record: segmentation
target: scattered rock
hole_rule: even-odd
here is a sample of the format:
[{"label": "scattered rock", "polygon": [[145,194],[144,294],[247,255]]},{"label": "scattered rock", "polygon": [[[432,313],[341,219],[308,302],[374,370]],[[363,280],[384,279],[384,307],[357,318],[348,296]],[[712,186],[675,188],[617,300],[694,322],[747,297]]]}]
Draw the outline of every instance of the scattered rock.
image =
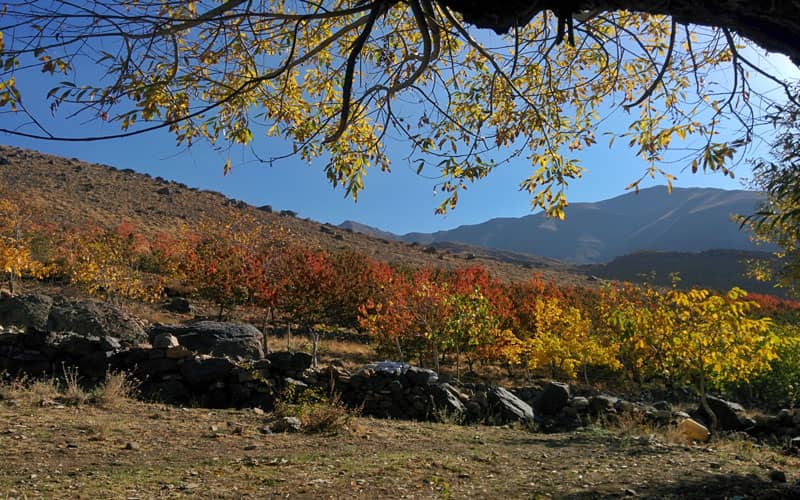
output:
[{"label": "scattered rock", "polygon": [[300,432],[302,427],[301,421],[297,417],[293,417],[282,417],[275,421],[270,427],[271,431],[277,433],[287,433]]},{"label": "scattered rock", "polygon": [[144,331],[136,321],[120,309],[108,303],[74,300],[58,297],[53,302],[47,321],[46,330],[56,332],[71,332],[85,336],[110,336],[129,342],[141,341],[147,338]]},{"label": "scattered rock", "polygon": [[[460,422],[466,412],[466,408],[458,396],[458,392],[454,387],[447,383],[441,383],[431,387],[431,391],[433,396],[438,419],[447,421],[450,420]],[[400,391],[402,391],[402,385],[400,385]]]},{"label": "scattered rock", "polygon": [[679,431],[687,438],[694,441],[703,442],[707,440],[710,435],[709,431],[705,426],[690,418],[684,418],[678,425]]},{"label": "scattered rock", "polygon": [[135,442],[128,442],[124,447],[125,450],[137,451],[141,448],[139,444]]}]

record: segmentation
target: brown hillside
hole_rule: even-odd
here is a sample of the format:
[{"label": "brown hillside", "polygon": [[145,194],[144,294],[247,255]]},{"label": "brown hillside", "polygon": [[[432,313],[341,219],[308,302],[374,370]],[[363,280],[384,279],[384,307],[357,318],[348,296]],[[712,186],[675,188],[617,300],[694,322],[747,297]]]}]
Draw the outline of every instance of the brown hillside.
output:
[{"label": "brown hillside", "polygon": [[128,220],[145,230],[167,230],[184,224],[191,228],[206,222],[225,221],[238,211],[245,211],[266,225],[281,227],[295,240],[307,245],[332,250],[352,249],[383,261],[414,266],[429,266],[451,268],[482,265],[504,280],[526,280],[535,272],[560,284],[590,284],[574,267],[556,261],[464,246],[436,248],[376,238],[305,219],[299,219],[290,214],[273,213],[268,209],[254,207],[216,192],[198,189],[157,177],[141,174],[129,169],[120,170],[108,165],[93,164],[8,146],[0,146],[0,182],[11,192],[18,193],[20,198],[44,208],[48,221],[62,227],[78,224],[98,224],[111,227]]}]

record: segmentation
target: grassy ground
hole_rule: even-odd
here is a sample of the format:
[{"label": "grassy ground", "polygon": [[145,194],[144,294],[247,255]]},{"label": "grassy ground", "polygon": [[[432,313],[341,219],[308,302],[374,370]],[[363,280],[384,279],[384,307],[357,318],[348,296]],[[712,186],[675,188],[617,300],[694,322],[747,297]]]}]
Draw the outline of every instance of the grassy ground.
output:
[{"label": "grassy ground", "polygon": [[[566,434],[537,434],[522,428],[478,427],[355,418],[338,434],[264,434],[270,418],[250,410],[187,409],[133,401],[115,392],[94,394],[95,403],[65,404],[47,383],[23,390],[0,390],[0,498],[254,498],[277,497],[302,498],[525,498],[554,497],[587,498],[634,496],[656,498],[791,498],[800,474],[800,459],[781,454],[780,450],[756,446],[747,440],[727,439],[701,445],[681,444],[670,431],[655,433],[633,421],[608,431],[597,428]],[[786,472],[786,484],[770,479],[775,470]]]}]

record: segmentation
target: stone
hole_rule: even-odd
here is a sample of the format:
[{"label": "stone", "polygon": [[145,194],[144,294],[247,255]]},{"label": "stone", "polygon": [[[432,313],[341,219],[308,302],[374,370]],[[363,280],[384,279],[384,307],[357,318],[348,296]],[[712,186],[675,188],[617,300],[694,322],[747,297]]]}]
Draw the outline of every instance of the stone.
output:
[{"label": "stone", "polygon": [[21,327],[27,330],[43,331],[47,330],[47,323],[51,308],[53,304],[53,299],[47,295],[39,294],[31,294],[29,295],[23,295],[4,297],[0,300],[0,324],[7,326],[16,326]]},{"label": "stone", "polygon": [[529,405],[507,390],[501,387],[492,387],[487,391],[487,395],[490,417],[494,419],[494,423],[502,424],[513,422],[518,422],[531,423],[534,419],[534,412],[530,405]]},{"label": "stone", "polygon": [[404,373],[411,385],[424,386],[435,384],[438,380],[438,375],[432,370],[414,366],[408,365]]},{"label": "stone", "polygon": [[685,418],[679,422],[678,429],[685,437],[691,440],[701,442],[706,441],[710,436],[710,432],[705,426],[690,418]]},{"label": "stone", "polygon": [[781,409],[776,416],[778,420],[782,425],[789,426],[793,426],[793,411],[789,409]]},{"label": "stone", "polygon": [[535,408],[537,412],[549,415],[556,415],[566,406],[570,398],[570,390],[569,385],[556,382],[550,382],[544,386],[542,391],[535,402]]},{"label": "stone", "polygon": [[571,399],[569,403],[569,407],[574,408],[578,412],[584,412],[588,411],[589,407],[589,402],[588,398],[582,396],[578,396]]},{"label": "stone", "polygon": [[665,401],[659,401],[652,404],[653,408],[660,411],[672,411],[672,406],[669,402]]},{"label": "stone", "polygon": [[458,396],[458,392],[454,387],[447,383],[440,383],[435,385],[430,386],[431,391],[434,401],[436,416],[439,420],[450,421],[448,420],[460,421],[467,409]]},{"label": "stone", "polygon": [[86,377],[99,378],[104,377],[108,371],[109,363],[107,353],[102,351],[96,351],[83,356],[79,361],[78,366],[79,374]]},{"label": "stone", "polygon": [[140,386],[140,391],[143,397],[148,400],[157,401],[165,403],[179,404],[184,403],[189,401],[190,393],[185,384],[178,380],[172,379],[162,381],[146,382]]},{"label": "stone", "polygon": [[181,314],[186,314],[191,313],[192,309],[191,304],[188,299],[181,297],[173,297],[164,307],[165,310]]},{"label": "stone", "polygon": [[100,339],[96,337],[85,337],[74,333],[70,333],[64,336],[58,347],[64,353],[75,358],[79,358],[98,350],[99,350],[99,343]]},{"label": "stone", "polygon": [[302,428],[302,424],[299,418],[290,416],[286,417],[282,417],[277,420],[271,424],[270,428],[272,432],[279,433],[288,433],[299,432]]},{"label": "stone", "polygon": [[194,321],[181,325],[156,325],[150,328],[150,337],[164,333],[174,335],[178,340],[180,344],[195,352],[217,356],[225,356],[242,359],[260,359],[264,357],[263,348],[263,335],[258,329],[250,324],[208,321]]},{"label": "stone", "polygon": [[[745,409],[737,403],[728,401],[712,396],[707,396],[708,405],[714,413],[717,419],[717,424],[720,430],[733,431],[740,431],[749,427],[749,422],[744,421],[741,417]],[[703,408],[702,403],[695,413],[709,423],[711,420]]]},{"label": "stone", "polygon": [[787,482],[787,480],[785,472],[776,469],[772,469],[769,473],[770,480],[774,482],[785,483]]},{"label": "stone", "polygon": [[95,336],[99,337],[108,336],[118,338],[124,343],[132,343],[145,340],[146,336],[141,326],[130,316],[119,308],[108,303],[103,303],[84,300],[75,300],[56,296],[50,309],[46,327],[47,330],[57,332],[72,332],[84,336]]},{"label": "stone", "polygon": [[270,368],[275,371],[286,374],[300,373],[310,368],[313,360],[310,354],[299,352],[277,351],[269,354],[267,358],[270,362]]},{"label": "stone", "polygon": [[174,360],[163,357],[161,358],[151,358],[140,362],[135,368],[134,372],[137,377],[143,380],[154,377],[158,377],[168,373],[176,373],[178,370],[178,363]]},{"label": "stone", "polygon": [[192,352],[185,346],[178,345],[170,347],[165,350],[165,357],[168,359],[182,359],[187,358],[192,356]]},{"label": "stone", "polygon": [[155,333],[151,332],[149,336],[151,345],[155,349],[166,349],[179,346],[179,342],[177,338],[173,335],[169,333],[163,332],[157,332]]},{"label": "stone", "polygon": [[202,388],[206,388],[213,383],[219,381],[223,381],[235,366],[231,361],[225,358],[197,358],[186,360],[180,365],[180,372],[187,384],[191,386]]},{"label": "stone", "polygon": [[98,346],[101,351],[108,352],[112,352],[119,351],[122,347],[121,343],[117,338],[106,335],[100,338]]},{"label": "stone", "polygon": [[607,412],[612,409],[613,409],[618,400],[617,398],[607,395],[602,394],[590,397],[589,399],[589,409],[592,414],[597,415]]}]

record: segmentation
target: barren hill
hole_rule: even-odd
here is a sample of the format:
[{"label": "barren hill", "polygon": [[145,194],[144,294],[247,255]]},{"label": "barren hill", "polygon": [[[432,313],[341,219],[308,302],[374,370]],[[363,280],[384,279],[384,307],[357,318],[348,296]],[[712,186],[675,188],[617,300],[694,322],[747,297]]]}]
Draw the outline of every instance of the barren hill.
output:
[{"label": "barren hill", "polygon": [[70,159],[7,146],[0,146],[0,184],[20,197],[44,208],[49,222],[62,226],[92,223],[114,226],[124,221],[129,221],[146,230],[165,230],[184,224],[192,228],[210,221],[223,221],[237,211],[246,211],[263,224],[282,227],[295,240],[307,245],[334,250],[354,250],[383,261],[414,266],[429,266],[449,268],[481,264],[503,280],[527,280],[534,271],[559,283],[585,284],[587,278],[573,267],[551,259],[538,260],[527,255],[521,259],[510,254],[461,245],[444,248],[426,247],[416,243],[406,243],[367,235],[306,219],[299,219],[289,212],[275,213],[267,206],[255,207],[213,191],[202,190],[128,169],[120,170],[112,166],[86,163],[76,158]]}]

